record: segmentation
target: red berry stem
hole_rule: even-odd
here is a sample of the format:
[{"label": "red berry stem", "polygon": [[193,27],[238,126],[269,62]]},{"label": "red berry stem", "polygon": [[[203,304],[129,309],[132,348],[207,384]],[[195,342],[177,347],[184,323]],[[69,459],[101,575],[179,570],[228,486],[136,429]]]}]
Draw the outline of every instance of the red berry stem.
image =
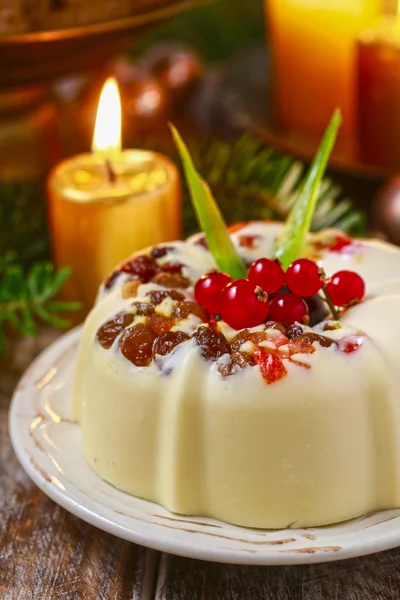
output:
[{"label": "red berry stem", "polygon": [[340,318],[340,314],[338,310],[333,304],[327,291],[325,281],[324,282],[321,289],[324,297],[323,298],[326,302],[335,320],[338,321]]}]

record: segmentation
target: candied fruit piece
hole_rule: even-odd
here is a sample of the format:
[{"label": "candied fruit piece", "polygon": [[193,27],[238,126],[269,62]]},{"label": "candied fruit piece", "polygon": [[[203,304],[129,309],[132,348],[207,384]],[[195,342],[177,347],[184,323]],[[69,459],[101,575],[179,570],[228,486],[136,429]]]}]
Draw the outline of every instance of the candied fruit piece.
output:
[{"label": "candied fruit piece", "polygon": [[322,250],[326,249],[332,252],[336,252],[340,253],[344,248],[352,244],[353,240],[343,233],[339,233],[333,237],[331,236],[328,238],[314,241],[313,245],[316,250]]},{"label": "candied fruit piece", "polygon": [[288,338],[284,335],[277,329],[276,334],[272,334],[265,332],[255,332],[250,334],[249,339],[252,342],[257,345],[264,341],[269,341],[277,348],[284,345],[288,344]]},{"label": "candied fruit piece", "polygon": [[170,330],[174,326],[174,321],[170,318],[160,314],[154,313],[149,316],[146,322],[147,326],[151,328],[157,335],[159,335]]},{"label": "candied fruit piece", "polygon": [[349,237],[344,234],[340,234],[338,235],[337,235],[334,241],[333,245],[330,246],[329,251],[333,252],[337,252],[340,253],[343,248],[348,246],[352,244],[353,240]]},{"label": "candied fruit piece", "polygon": [[287,375],[287,371],[280,356],[268,349],[263,347],[258,347],[254,353],[254,358],[260,369],[262,375],[267,384],[271,384],[281,379]]},{"label": "candied fruit piece", "polygon": [[249,224],[249,221],[241,221],[243,222],[238,222],[228,226],[228,229],[231,234],[235,232],[239,231],[244,228]]},{"label": "candied fruit piece", "polygon": [[140,283],[137,279],[133,279],[124,283],[121,288],[121,295],[123,299],[125,299],[132,298],[137,296],[138,286],[139,288]]},{"label": "candied fruit piece", "polygon": [[309,340],[303,338],[303,336],[301,336],[296,339],[289,342],[289,351],[290,355],[299,353],[306,354],[311,354],[315,352],[315,348]]},{"label": "candied fruit piece", "polygon": [[[250,340],[253,344],[257,345],[265,341],[270,341],[277,347],[286,344],[288,340],[285,334],[287,328],[279,326],[282,324],[271,321],[266,323],[264,331],[251,332],[247,329],[244,330],[235,335],[231,342],[232,350],[234,352],[239,351],[242,344]],[[268,333],[266,329],[272,329],[276,330],[277,334]]]},{"label": "candied fruit piece", "polygon": [[303,368],[310,369],[311,367],[311,365],[309,363],[298,360],[291,357],[290,356],[289,361],[292,363],[298,366]]},{"label": "candied fruit piece", "polygon": [[149,316],[153,314],[155,309],[155,305],[151,303],[141,302],[135,302],[131,305],[136,308],[136,314],[139,316]]},{"label": "candied fruit piece", "polygon": [[147,366],[150,364],[152,355],[152,345],[157,335],[146,324],[142,323],[138,323],[132,327],[125,329],[119,340],[119,348],[124,357],[136,366]]},{"label": "candied fruit piece", "polygon": [[336,330],[341,329],[341,324],[337,321],[328,321],[330,322],[325,323],[323,327],[323,331],[332,331]]},{"label": "candied fruit piece", "polygon": [[190,286],[190,280],[178,273],[161,272],[154,276],[152,280],[153,282],[166,287],[173,288],[180,288],[184,289]]},{"label": "candied fruit piece", "polygon": [[120,312],[115,315],[113,319],[109,320],[102,325],[98,330],[96,336],[97,340],[102,347],[108,350],[112,345],[117,336],[133,321],[134,315],[130,313],[124,312]]},{"label": "candied fruit piece", "polygon": [[346,353],[352,353],[356,351],[361,347],[364,342],[365,337],[358,335],[350,335],[342,338],[338,341],[338,346],[340,351]]},{"label": "candied fruit piece", "polygon": [[135,276],[143,283],[148,282],[154,275],[156,271],[156,266],[154,261],[151,257],[144,255],[139,255],[122,265],[120,269],[123,273],[124,272],[131,274]]},{"label": "candied fruit piece", "polygon": [[201,347],[201,352],[203,357],[208,360],[215,360],[224,355],[225,354],[231,354],[231,349],[230,345],[223,334],[208,327],[200,326],[195,334],[196,341]]},{"label": "candied fruit piece", "polygon": [[261,342],[265,341],[269,339],[269,334],[265,331],[255,332],[251,332],[246,329],[237,334],[231,341],[232,350],[235,352],[240,350],[241,345],[247,341],[251,341],[253,344],[257,345]]},{"label": "candied fruit piece", "polygon": [[269,339],[269,338],[268,334],[264,331],[264,332],[251,332],[248,339],[256,345],[260,344],[260,343]]},{"label": "candied fruit piece", "polygon": [[210,319],[208,313],[205,308],[196,302],[192,301],[180,301],[174,306],[173,310],[172,315],[175,319],[182,320],[187,318],[191,314],[196,315],[202,322],[206,322]]},{"label": "candied fruit piece", "polygon": [[185,296],[181,293],[177,291],[172,289],[173,290],[152,290],[146,294],[150,299],[152,303],[157,305],[159,304],[168,297],[174,300],[179,301],[184,300]]},{"label": "candied fruit piece", "polygon": [[286,336],[287,335],[286,330],[287,332],[285,325],[282,323],[281,323],[274,321],[267,321],[265,324],[265,329],[274,329],[279,331],[284,335]]},{"label": "candied fruit piece", "polygon": [[181,331],[169,331],[163,333],[154,341],[152,351],[154,359],[156,355],[160,355],[164,356],[170,353],[175,347],[191,338],[185,333]]},{"label": "candied fruit piece", "polygon": [[251,234],[247,235],[242,234],[244,235],[240,235],[238,240],[239,242],[239,246],[241,247],[245,247],[251,249],[255,249],[259,244],[261,237],[260,235]]}]

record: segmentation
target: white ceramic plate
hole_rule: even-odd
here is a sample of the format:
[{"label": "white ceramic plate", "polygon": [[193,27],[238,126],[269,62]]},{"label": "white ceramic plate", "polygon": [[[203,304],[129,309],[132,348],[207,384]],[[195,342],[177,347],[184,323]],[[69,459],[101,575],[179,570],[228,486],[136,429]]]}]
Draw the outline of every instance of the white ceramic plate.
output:
[{"label": "white ceramic plate", "polygon": [[40,356],[25,373],[15,391],[10,412],[10,428],[12,444],[23,467],[38,487],[56,502],[72,513],[103,530],[127,540],[159,550],[179,555],[208,560],[241,564],[280,565],[330,561],[363,555],[395,547],[400,544],[400,510],[383,511],[343,524],[320,528],[278,530],[260,530],[241,528],[207,518],[179,516],[171,513],[156,504],[127,495],[101,480],[88,466],[83,456],[80,428],[71,418],[70,409],[72,384],[80,330],[76,329],[63,336]]}]

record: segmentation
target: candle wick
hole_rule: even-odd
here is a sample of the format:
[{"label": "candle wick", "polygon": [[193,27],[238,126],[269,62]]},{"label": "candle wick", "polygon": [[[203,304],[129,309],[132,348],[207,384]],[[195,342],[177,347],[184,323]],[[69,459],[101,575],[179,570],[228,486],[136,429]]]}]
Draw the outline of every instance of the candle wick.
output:
[{"label": "candle wick", "polygon": [[115,183],[117,178],[117,176],[114,169],[110,159],[106,157],[105,164],[108,179],[111,184]]}]

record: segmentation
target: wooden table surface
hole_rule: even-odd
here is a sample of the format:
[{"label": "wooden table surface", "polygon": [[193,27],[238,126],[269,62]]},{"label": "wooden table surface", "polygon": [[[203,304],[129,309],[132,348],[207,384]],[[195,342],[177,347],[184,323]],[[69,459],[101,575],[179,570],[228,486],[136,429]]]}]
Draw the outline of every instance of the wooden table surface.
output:
[{"label": "wooden table surface", "polygon": [[8,407],[12,391],[20,375],[36,354],[58,334],[48,330],[43,332],[38,340],[13,341],[9,358],[0,362],[0,600],[63,599],[107,600],[114,599],[150,600],[400,600],[400,549],[354,560],[318,565],[287,567],[248,567],[207,563],[158,553],[121,540],[102,532],[71,515],[50,500],[32,484],[19,465],[10,445],[7,420]]}]

